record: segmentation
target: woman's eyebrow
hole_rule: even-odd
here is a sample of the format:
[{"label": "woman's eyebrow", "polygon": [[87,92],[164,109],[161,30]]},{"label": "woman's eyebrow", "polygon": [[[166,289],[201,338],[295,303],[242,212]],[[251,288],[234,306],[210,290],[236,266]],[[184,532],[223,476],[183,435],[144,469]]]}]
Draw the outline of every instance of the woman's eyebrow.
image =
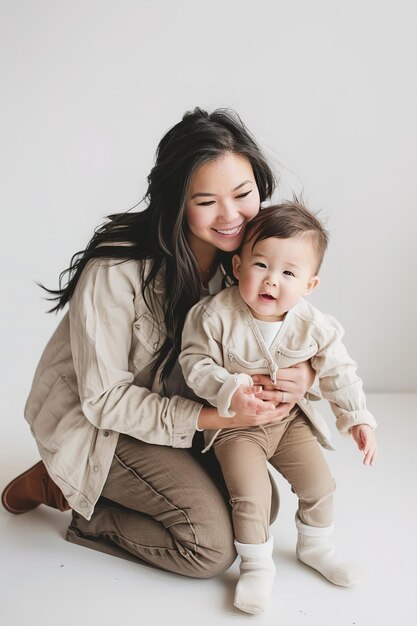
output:
[{"label": "woman's eyebrow", "polygon": [[248,183],[252,183],[254,181],[248,180],[247,180],[243,182],[233,189],[233,192],[236,191]]},{"label": "woman's eyebrow", "polygon": [[208,192],[197,192],[191,196],[191,199],[193,199],[197,197],[204,196],[215,196],[216,194]]},{"label": "woman's eyebrow", "polygon": [[[215,196],[216,194],[208,192],[197,192],[191,196],[191,199],[202,196]],[[248,180],[246,180],[233,189],[232,192],[234,192],[236,191],[248,183],[252,183],[254,181]]]}]

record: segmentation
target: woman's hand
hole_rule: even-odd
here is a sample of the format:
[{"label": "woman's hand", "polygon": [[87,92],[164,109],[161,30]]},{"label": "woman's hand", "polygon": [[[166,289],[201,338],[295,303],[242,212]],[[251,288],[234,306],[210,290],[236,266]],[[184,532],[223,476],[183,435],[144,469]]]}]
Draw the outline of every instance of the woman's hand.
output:
[{"label": "woman's hand", "polygon": [[274,409],[270,409],[266,407],[274,407],[271,403],[262,401],[261,405],[258,404],[251,409],[247,406],[245,411],[238,413],[233,417],[220,417],[216,409],[209,407],[203,407],[200,412],[197,423],[197,427],[201,430],[212,429],[235,428],[245,428],[276,423],[282,420],[283,417],[287,416],[288,412],[283,411],[282,407],[286,407],[290,405],[283,405]]},{"label": "woman's hand", "polygon": [[[198,420],[198,428],[202,430],[209,429],[236,428],[242,428],[256,426],[278,422],[287,417],[297,401],[303,397],[313,384],[315,377],[315,372],[308,361],[285,369],[279,370],[276,385],[272,384],[270,378],[265,375],[253,375],[252,378],[255,384],[263,387],[259,391],[252,386],[253,394],[258,399],[263,400],[264,404],[255,403],[253,412],[249,411],[238,413],[232,418],[220,417],[216,409],[209,407],[202,407]],[[271,405],[276,407],[273,411]]]},{"label": "woman's hand", "polygon": [[277,408],[280,413],[281,418],[286,417],[297,402],[303,398],[314,382],[315,376],[315,372],[308,360],[288,368],[278,370],[276,383],[274,385],[268,376],[264,375],[257,375],[251,376],[255,385],[262,385],[263,390],[257,397],[273,403]]}]

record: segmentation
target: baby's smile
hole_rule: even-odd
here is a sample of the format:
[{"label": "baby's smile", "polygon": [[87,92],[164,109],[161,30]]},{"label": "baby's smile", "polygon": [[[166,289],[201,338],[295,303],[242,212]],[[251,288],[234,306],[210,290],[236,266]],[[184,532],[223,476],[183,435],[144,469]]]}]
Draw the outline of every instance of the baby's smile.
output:
[{"label": "baby's smile", "polygon": [[258,295],[259,299],[263,302],[272,302],[276,301],[276,298],[271,295],[272,294],[266,293],[262,293]]}]

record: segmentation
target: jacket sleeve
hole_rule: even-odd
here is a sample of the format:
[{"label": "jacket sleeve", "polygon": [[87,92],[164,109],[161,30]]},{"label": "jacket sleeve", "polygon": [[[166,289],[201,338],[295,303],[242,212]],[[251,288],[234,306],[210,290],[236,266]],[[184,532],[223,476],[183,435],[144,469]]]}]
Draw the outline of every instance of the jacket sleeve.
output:
[{"label": "jacket sleeve", "polygon": [[133,372],[129,370],[129,358],[132,345],[133,327],[136,315],[134,303],[136,295],[140,293],[137,261],[129,261],[124,263],[95,260],[85,268],[71,300],[69,308],[71,347],[83,413],[90,422],[99,429],[106,429],[127,434],[144,442],[183,448],[191,446],[197,418],[203,405],[178,396],[163,397],[147,388],[135,385]]},{"label": "jacket sleeve", "polygon": [[362,388],[362,381],[357,374],[357,366],[348,353],[342,341],[344,331],[338,320],[328,316],[328,324],[320,331],[318,339],[319,349],[316,355],[311,359],[311,363],[318,375],[320,389],[324,398],[329,401],[331,407],[337,419],[336,425],[341,435],[347,435],[353,425],[366,424],[375,429],[377,425],[374,416],[367,410],[365,395]]},{"label": "jacket sleeve", "polygon": [[224,366],[224,362],[221,337],[220,322],[213,317],[213,312],[207,307],[207,301],[203,301],[192,308],[188,314],[184,326],[182,340],[182,349],[179,359],[183,374],[188,386],[192,388],[195,394],[204,399],[217,408],[220,417],[232,417],[236,414],[230,409],[232,396],[240,385],[253,385],[251,377],[246,374],[231,374]]}]

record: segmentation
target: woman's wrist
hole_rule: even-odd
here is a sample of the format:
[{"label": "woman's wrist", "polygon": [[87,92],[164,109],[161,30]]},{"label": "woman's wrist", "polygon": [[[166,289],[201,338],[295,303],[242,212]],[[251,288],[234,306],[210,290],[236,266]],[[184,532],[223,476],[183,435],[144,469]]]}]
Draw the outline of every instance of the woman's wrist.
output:
[{"label": "woman's wrist", "polygon": [[197,430],[202,431],[208,429],[215,429],[220,427],[215,426],[216,418],[219,418],[218,413],[216,409],[211,407],[205,407],[203,406],[201,410],[197,419],[197,425],[196,423]]},{"label": "woman's wrist", "polygon": [[234,426],[232,418],[220,417],[216,408],[212,407],[203,407],[201,410],[197,419],[197,423],[196,425],[198,430],[203,430],[210,429],[215,430]]}]

